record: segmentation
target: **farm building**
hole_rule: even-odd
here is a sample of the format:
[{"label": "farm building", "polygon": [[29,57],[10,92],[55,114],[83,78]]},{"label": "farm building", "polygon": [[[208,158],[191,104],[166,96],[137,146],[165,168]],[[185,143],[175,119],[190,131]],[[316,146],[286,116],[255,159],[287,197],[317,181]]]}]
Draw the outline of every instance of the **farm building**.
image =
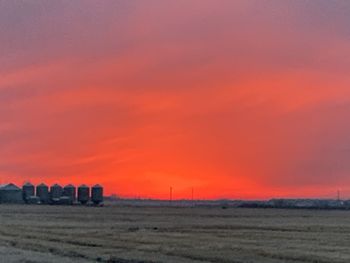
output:
[{"label": "farm building", "polygon": [[49,203],[49,190],[48,186],[43,183],[37,185],[36,190],[36,196],[39,197],[40,201],[42,204],[46,204]]},{"label": "farm building", "polygon": [[28,182],[22,186],[23,199],[26,203],[33,195],[34,197],[35,190],[35,186]]},{"label": "farm building", "polygon": [[52,185],[50,188],[44,184],[37,185],[36,187],[32,184],[26,183],[20,188],[12,183],[0,184],[0,203],[16,203],[39,204],[66,205],[71,205],[79,203],[83,204],[94,205],[103,205],[103,187],[99,185],[92,186],[91,200],[90,197],[90,187],[85,185],[81,185],[78,189],[78,196],[77,193],[77,188],[70,184],[67,185],[63,188],[57,184]]},{"label": "farm building", "polygon": [[101,203],[102,201],[103,203],[103,190],[102,186],[101,186],[97,184],[98,185],[94,185],[91,190],[91,199],[93,203],[97,205]]},{"label": "farm building", "polygon": [[69,197],[73,203],[76,199],[76,190],[75,186],[71,185],[73,184],[70,184],[66,185],[63,189],[63,197]]},{"label": "farm building", "polygon": [[78,187],[78,202],[80,202],[82,204],[87,204],[89,202],[90,196],[90,191],[89,187],[84,184]]},{"label": "farm building", "polygon": [[23,203],[23,197],[22,190],[18,187],[15,185],[11,183],[7,184],[0,185],[0,203]]}]

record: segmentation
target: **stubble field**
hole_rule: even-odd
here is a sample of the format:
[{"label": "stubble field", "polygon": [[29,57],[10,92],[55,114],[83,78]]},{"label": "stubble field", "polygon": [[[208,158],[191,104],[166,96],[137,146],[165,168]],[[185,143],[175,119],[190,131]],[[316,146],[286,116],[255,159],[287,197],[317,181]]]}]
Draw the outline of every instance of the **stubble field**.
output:
[{"label": "stubble field", "polygon": [[285,210],[273,209],[255,209],[187,208],[165,207],[128,207],[124,206],[86,207],[0,205],[0,262],[122,262],[130,263],[143,262],[300,262],[350,262],[350,211]]}]

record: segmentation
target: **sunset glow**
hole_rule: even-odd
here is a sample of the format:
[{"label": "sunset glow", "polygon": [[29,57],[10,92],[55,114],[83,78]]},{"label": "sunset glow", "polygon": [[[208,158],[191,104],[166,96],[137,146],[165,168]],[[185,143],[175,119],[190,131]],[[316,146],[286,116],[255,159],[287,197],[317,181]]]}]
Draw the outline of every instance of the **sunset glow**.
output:
[{"label": "sunset glow", "polygon": [[338,188],[344,196],[350,198],[350,39],[350,1],[340,1],[181,0],[171,1],[155,0],[145,1],[3,1],[0,5],[0,182],[71,183],[102,184],[107,194],[114,193],[121,197],[168,198],[170,186],[174,188],[174,198],[190,198],[193,187],[195,198],[244,198],[249,199],[279,197],[334,197]]}]

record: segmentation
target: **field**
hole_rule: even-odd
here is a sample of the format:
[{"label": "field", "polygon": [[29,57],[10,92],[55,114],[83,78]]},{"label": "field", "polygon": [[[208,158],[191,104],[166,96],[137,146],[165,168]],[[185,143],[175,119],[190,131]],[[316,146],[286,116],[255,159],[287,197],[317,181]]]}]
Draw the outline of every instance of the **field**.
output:
[{"label": "field", "polygon": [[93,207],[34,206],[18,205],[0,205],[0,262],[124,262],[128,263],[145,262],[286,262],[350,262],[350,211],[255,209],[192,208],[107,206],[99,208]]}]

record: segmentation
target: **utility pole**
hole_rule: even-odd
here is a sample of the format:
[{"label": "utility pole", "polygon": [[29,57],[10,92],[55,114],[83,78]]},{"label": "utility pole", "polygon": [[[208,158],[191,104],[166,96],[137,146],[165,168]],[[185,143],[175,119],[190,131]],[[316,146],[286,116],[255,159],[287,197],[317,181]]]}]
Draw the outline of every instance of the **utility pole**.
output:
[{"label": "utility pole", "polygon": [[170,187],[170,194],[169,199],[171,205],[172,203],[172,193],[173,189],[174,188]]},{"label": "utility pole", "polygon": [[337,200],[340,201],[340,190],[337,190]]},{"label": "utility pole", "polygon": [[191,191],[191,196],[192,206],[194,206],[194,189],[192,186]]}]

